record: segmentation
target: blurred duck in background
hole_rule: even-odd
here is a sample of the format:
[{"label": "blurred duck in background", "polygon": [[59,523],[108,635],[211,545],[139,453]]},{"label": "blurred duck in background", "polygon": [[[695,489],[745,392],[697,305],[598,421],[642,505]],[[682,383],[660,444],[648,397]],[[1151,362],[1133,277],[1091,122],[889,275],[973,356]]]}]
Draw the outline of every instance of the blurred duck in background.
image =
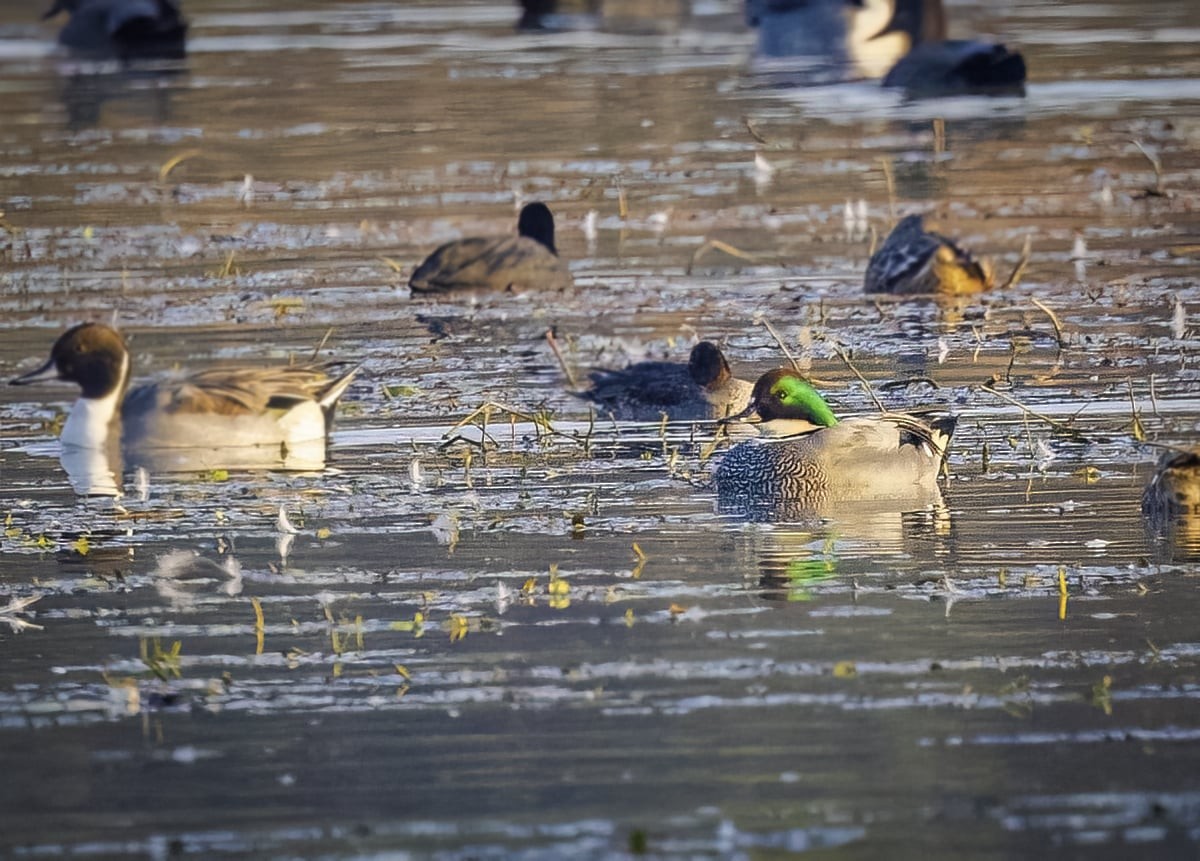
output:
[{"label": "blurred duck in background", "polygon": [[746,0],[745,12],[747,24],[760,30],[757,51],[761,71],[779,85],[828,83],[855,78],[882,78],[883,86],[902,89],[908,96],[916,98],[972,93],[989,94],[1022,94],[1027,71],[1022,56],[1001,44],[975,40],[947,40],[946,16],[940,0]]},{"label": "blurred duck in background", "polygon": [[69,16],[58,36],[58,42],[74,54],[95,59],[118,59],[124,62],[144,60],[166,60],[181,59],[186,55],[185,41],[188,24],[175,0],[56,0],[42,18],[49,19],[65,12]]},{"label": "blurred duck in background", "polygon": [[611,32],[639,34],[663,34],[677,31],[690,12],[688,0],[519,0],[522,12],[517,29],[532,31],[549,31],[599,29]]}]

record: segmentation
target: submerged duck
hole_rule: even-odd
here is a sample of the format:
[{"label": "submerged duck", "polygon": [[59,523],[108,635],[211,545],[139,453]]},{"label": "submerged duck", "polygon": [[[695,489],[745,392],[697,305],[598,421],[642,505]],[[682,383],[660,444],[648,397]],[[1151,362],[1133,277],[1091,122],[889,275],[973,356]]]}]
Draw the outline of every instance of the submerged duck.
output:
[{"label": "submerged duck", "polygon": [[58,42],[75,53],[98,58],[116,58],[124,61],[147,59],[181,59],[186,55],[185,41],[188,24],[175,0],[56,0],[42,18],[48,19],[62,12],[67,12],[70,17],[59,33]]},{"label": "submerged duck", "polygon": [[60,436],[63,446],[102,450],[118,440],[126,453],[163,448],[203,448],[272,447],[276,450],[314,441],[324,444],[336,405],[358,368],[331,380],[318,368],[301,366],[215,368],[179,379],[142,385],[127,392],[130,376],[130,357],[123,338],[115,329],[99,323],[83,323],[68,330],[56,340],[49,359],[42,367],[11,380],[15,386],[56,379],[79,383],[83,393],[71,410]]},{"label": "submerged duck", "polygon": [[945,236],[925,229],[923,215],[910,215],[901,220],[869,261],[865,275],[864,286],[867,293],[923,294],[941,293],[952,294],[974,293],[993,287],[994,275],[990,262],[985,259],[976,260],[970,253]]},{"label": "submerged duck", "polygon": [[616,420],[639,421],[659,421],[664,413],[673,421],[690,421],[719,419],[742,411],[748,405],[753,386],[749,382],[733,377],[729,364],[719,347],[707,340],[693,346],[687,363],[647,361],[634,364],[622,370],[598,370],[589,374],[594,386],[579,395],[598,404]]},{"label": "submerged duck", "polygon": [[543,202],[532,202],[523,207],[518,218],[517,236],[502,238],[468,238],[449,242],[436,249],[413,273],[408,284],[415,293],[442,292],[463,289],[503,291],[519,291],[528,289],[559,290],[571,287],[574,282],[566,264],[558,257],[554,239],[554,220],[551,211]]},{"label": "submerged duck", "polygon": [[787,368],[768,372],[755,383],[750,404],[744,412],[727,420],[755,422],[765,437],[736,444],[719,463],[713,477],[722,502],[739,508],[797,503],[817,509],[832,503],[912,500],[921,502],[941,499],[936,481],[957,419],[949,416],[928,423],[908,414],[892,413],[838,420],[821,396],[794,370]]},{"label": "submerged duck", "polygon": [[1027,71],[1022,56],[1000,44],[973,40],[947,40],[946,17],[940,0],[746,0],[746,23],[759,28],[758,56],[766,59],[799,58],[806,62],[789,74],[786,64],[774,74],[783,84],[813,83],[852,78],[883,78],[883,86],[904,89],[909,96],[920,97],[973,93],[1022,94]]}]

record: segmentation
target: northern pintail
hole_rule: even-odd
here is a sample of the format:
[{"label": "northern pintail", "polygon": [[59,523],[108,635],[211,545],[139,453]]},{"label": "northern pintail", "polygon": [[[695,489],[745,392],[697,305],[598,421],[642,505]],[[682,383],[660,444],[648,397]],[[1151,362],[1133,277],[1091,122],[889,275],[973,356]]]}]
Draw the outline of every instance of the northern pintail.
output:
[{"label": "northern pintail", "polygon": [[102,450],[118,439],[126,453],[146,450],[201,447],[228,450],[244,447],[274,446],[277,450],[304,443],[325,441],[337,402],[350,383],[357,367],[332,380],[320,368],[305,366],[213,368],[178,379],[145,384],[128,391],[131,368],[129,352],[121,335],[108,325],[83,322],[58,337],[44,366],[13,379],[11,384],[22,385],[55,379],[77,383],[83,391],[70,412],[60,436],[63,446]]},{"label": "northern pintail", "polygon": [[994,272],[988,259],[977,259],[949,238],[925,229],[922,215],[910,215],[901,220],[869,261],[865,275],[864,286],[867,293],[928,294],[936,293],[963,294],[978,292],[993,287]]},{"label": "northern pintail", "polygon": [[560,290],[572,286],[573,280],[568,267],[557,255],[553,214],[543,202],[532,202],[523,207],[519,216],[516,236],[500,238],[467,238],[443,244],[425,259],[411,276],[409,286],[416,293],[431,293],[473,289],[497,291]]},{"label": "northern pintail", "polygon": [[719,419],[742,411],[749,402],[753,384],[733,376],[728,362],[719,347],[711,342],[703,341],[693,346],[687,363],[656,361],[639,362],[621,370],[597,370],[589,374],[594,386],[579,395],[596,403],[617,420],[638,421],[658,421],[665,413],[671,421],[689,421]]},{"label": "northern pintail", "polygon": [[798,502],[816,509],[831,503],[940,499],[936,481],[957,419],[949,416],[928,422],[907,414],[891,413],[838,420],[823,398],[795,371],[787,367],[766,373],[754,385],[751,402],[744,412],[727,420],[754,422],[764,437],[735,444],[719,463],[714,474],[716,488],[722,500],[739,506]]}]

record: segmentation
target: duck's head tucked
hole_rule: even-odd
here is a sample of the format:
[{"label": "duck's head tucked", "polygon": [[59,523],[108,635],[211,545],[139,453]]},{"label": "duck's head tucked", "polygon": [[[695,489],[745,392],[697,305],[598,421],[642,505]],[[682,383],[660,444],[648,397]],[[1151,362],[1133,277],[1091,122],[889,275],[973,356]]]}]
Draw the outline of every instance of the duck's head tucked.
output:
[{"label": "duck's head tucked", "polygon": [[102,399],[120,391],[126,384],[129,371],[128,353],[121,335],[109,326],[96,323],[83,323],[72,328],[59,337],[53,346],[49,360],[42,367],[11,380],[12,385],[22,385],[55,379],[74,382],[81,386],[83,398]]},{"label": "duck's head tucked", "polygon": [[765,373],[755,384],[749,406],[741,413],[727,420],[759,424],[762,431],[768,436],[787,436],[810,432],[837,424],[838,420],[821,396],[799,373],[790,368],[781,368]]},{"label": "duck's head tucked", "polygon": [[538,202],[531,202],[523,207],[519,215],[517,229],[519,235],[538,241],[553,253],[557,254],[555,243],[555,228],[553,215],[548,207],[544,203]]}]

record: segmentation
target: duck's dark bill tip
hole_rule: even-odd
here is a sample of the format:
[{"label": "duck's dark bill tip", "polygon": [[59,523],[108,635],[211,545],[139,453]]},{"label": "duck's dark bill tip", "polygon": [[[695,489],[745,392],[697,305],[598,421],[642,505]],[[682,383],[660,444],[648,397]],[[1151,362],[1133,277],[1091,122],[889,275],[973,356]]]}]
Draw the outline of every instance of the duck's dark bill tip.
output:
[{"label": "duck's dark bill tip", "polygon": [[9,385],[27,385],[41,382],[58,380],[58,374],[57,369],[53,358],[44,365],[34,370],[14,378],[9,381]]},{"label": "duck's dark bill tip", "polygon": [[738,423],[743,424],[755,424],[762,423],[762,419],[755,406],[751,405],[741,412],[717,420],[717,425],[725,425]]}]

